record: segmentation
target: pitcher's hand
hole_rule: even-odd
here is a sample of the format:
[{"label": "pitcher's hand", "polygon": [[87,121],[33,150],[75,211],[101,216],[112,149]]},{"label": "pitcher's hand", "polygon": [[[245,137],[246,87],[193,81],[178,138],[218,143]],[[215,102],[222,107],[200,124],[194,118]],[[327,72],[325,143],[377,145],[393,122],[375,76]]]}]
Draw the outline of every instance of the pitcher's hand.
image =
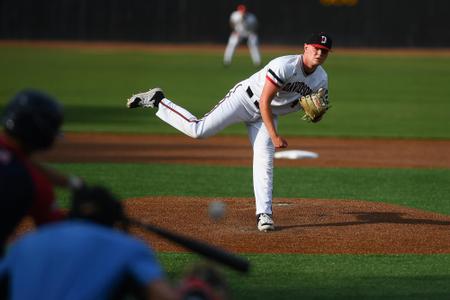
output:
[{"label": "pitcher's hand", "polygon": [[279,136],[278,136],[274,138],[273,137],[272,141],[276,149],[277,148],[287,148],[288,146],[288,145],[287,141],[283,138]]}]

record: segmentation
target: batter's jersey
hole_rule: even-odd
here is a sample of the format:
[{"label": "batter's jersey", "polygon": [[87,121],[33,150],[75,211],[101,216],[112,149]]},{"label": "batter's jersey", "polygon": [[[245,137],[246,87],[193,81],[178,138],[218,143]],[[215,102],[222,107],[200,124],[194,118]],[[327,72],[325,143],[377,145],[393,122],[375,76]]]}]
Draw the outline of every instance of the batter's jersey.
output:
[{"label": "batter's jersey", "polygon": [[266,80],[268,80],[278,87],[279,90],[271,103],[272,112],[276,115],[281,115],[300,110],[301,108],[298,101],[300,97],[317,91],[321,88],[326,89],[326,97],[328,97],[328,78],[326,73],[322,66],[318,66],[314,72],[310,74],[305,73],[303,67],[303,55],[289,55],[276,58],[269,62],[266,66],[243,82],[245,86],[249,86],[253,94],[259,99],[261,95]]},{"label": "batter's jersey", "polygon": [[9,276],[11,299],[38,299],[55,300],[59,299],[88,300],[111,299],[115,291],[122,286],[124,280],[132,278],[139,286],[145,287],[155,280],[163,279],[163,272],[152,250],[141,241],[122,232],[86,221],[78,220],[71,220],[43,226],[38,230],[22,237],[10,248],[6,257],[0,264],[0,277]]},{"label": "batter's jersey", "polygon": [[30,162],[27,156],[16,146],[9,143],[7,139],[0,137],[0,215],[1,222],[0,229],[0,247],[4,246],[9,236],[25,215],[30,215],[37,226],[48,222],[62,219],[65,215],[57,206],[53,186],[46,176]]}]

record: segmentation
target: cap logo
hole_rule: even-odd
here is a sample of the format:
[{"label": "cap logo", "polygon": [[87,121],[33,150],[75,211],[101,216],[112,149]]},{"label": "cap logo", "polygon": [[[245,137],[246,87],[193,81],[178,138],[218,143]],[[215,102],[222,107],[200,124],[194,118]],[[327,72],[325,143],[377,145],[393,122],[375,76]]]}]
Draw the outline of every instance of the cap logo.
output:
[{"label": "cap logo", "polygon": [[321,39],[321,44],[326,44],[327,40],[326,36],[323,36],[322,34]]}]

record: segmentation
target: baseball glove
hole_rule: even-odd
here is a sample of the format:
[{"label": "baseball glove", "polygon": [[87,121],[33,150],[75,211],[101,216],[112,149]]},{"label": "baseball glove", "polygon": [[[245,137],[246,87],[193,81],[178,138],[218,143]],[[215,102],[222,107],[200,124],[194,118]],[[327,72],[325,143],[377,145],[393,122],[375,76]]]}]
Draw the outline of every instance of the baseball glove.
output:
[{"label": "baseball glove", "polygon": [[302,106],[304,113],[302,119],[311,122],[315,123],[321,120],[322,117],[325,113],[330,107],[326,90],[321,87],[317,92],[307,95],[300,97],[300,105]]},{"label": "baseball glove", "polygon": [[230,299],[230,292],[227,280],[222,273],[215,267],[206,263],[196,263],[188,268],[184,275],[179,287],[179,300],[223,300]]}]

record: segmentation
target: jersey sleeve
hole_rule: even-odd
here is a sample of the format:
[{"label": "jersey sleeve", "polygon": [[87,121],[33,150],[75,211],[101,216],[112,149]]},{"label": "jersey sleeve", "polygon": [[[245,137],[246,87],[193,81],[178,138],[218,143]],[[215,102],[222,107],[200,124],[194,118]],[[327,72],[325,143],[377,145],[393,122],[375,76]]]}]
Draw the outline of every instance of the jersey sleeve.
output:
[{"label": "jersey sleeve", "polygon": [[292,75],[292,71],[290,65],[286,63],[285,62],[283,58],[279,58],[272,61],[268,64],[268,69],[266,75],[266,80],[270,81],[271,82],[279,88],[281,88]]},{"label": "jersey sleeve", "polygon": [[230,16],[230,23],[234,29],[235,26],[236,27],[237,24],[242,21],[242,17],[239,12],[235,12],[237,11],[233,12]]},{"label": "jersey sleeve", "polygon": [[7,267],[6,258],[2,258],[1,260],[0,258],[0,281],[6,277],[7,275]]},{"label": "jersey sleeve", "polygon": [[141,284],[144,285],[156,280],[164,278],[164,273],[161,266],[157,260],[155,255],[153,251],[144,244],[140,242],[138,242],[134,245],[135,249],[134,254],[129,264],[129,272],[133,277],[136,280]]},{"label": "jersey sleeve", "polygon": [[257,31],[258,23],[256,18],[253,14],[249,13],[245,19],[245,26],[247,30],[251,32],[255,32]]},{"label": "jersey sleeve", "polygon": [[[0,243],[4,246],[9,236],[14,230],[21,220],[28,212],[32,204],[33,192],[33,186],[31,177],[28,174],[26,167],[17,159],[13,159],[12,156],[6,161],[0,160],[0,193],[1,197],[0,206],[0,217],[2,224],[0,227]],[[7,152],[0,149],[0,155],[5,156]]]},{"label": "jersey sleeve", "polygon": [[29,165],[29,171],[33,179],[33,185],[34,191],[33,202],[30,210],[30,214],[32,217],[36,225],[40,225],[51,222],[61,220],[65,218],[65,214],[58,206],[56,201],[52,183],[48,179],[44,174],[33,166]]}]

